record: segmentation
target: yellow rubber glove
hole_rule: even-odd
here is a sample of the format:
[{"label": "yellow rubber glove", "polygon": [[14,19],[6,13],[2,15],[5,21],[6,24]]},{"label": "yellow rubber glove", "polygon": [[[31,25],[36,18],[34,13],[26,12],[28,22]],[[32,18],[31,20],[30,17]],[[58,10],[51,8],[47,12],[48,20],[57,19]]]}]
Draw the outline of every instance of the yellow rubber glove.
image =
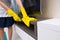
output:
[{"label": "yellow rubber glove", "polygon": [[7,12],[10,16],[12,16],[15,21],[21,21],[20,17],[11,9],[8,9]]},{"label": "yellow rubber glove", "polygon": [[22,20],[25,24],[26,25],[28,26],[26,27],[30,27],[30,23],[31,21],[35,21],[36,19],[28,16],[24,8],[22,8],[24,7],[20,8],[20,12],[21,11],[23,16]]}]

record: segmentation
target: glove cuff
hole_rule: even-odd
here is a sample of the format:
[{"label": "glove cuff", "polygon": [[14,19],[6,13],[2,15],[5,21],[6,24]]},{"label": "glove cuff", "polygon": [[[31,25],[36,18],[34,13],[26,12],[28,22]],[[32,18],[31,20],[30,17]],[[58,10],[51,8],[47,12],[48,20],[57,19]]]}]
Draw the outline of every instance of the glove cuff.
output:
[{"label": "glove cuff", "polygon": [[27,13],[24,7],[20,8],[21,14],[22,12],[23,17],[27,17]]}]

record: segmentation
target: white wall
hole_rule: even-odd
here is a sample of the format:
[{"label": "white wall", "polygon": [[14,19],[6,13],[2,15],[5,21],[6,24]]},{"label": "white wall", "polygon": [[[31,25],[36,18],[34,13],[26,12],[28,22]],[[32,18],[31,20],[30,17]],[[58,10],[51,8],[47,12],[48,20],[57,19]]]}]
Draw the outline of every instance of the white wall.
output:
[{"label": "white wall", "polygon": [[60,0],[42,0],[40,1],[41,5],[40,4],[41,8],[42,17],[49,18],[60,18]]}]

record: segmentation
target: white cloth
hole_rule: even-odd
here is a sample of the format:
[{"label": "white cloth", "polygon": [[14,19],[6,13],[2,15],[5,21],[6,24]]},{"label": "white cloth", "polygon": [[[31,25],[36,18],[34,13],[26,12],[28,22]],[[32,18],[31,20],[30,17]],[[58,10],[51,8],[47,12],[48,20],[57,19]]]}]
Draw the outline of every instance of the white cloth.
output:
[{"label": "white cloth", "polygon": [[7,14],[5,9],[0,5],[0,17],[11,17],[11,16]]}]

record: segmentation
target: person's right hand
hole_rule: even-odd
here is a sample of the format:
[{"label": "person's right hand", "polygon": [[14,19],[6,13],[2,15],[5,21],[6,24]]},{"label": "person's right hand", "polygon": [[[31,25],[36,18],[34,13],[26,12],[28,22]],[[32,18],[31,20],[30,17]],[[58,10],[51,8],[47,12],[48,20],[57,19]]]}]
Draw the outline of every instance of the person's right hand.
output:
[{"label": "person's right hand", "polygon": [[14,21],[21,21],[21,19],[12,9],[8,9],[7,12],[9,15],[13,17]]}]

